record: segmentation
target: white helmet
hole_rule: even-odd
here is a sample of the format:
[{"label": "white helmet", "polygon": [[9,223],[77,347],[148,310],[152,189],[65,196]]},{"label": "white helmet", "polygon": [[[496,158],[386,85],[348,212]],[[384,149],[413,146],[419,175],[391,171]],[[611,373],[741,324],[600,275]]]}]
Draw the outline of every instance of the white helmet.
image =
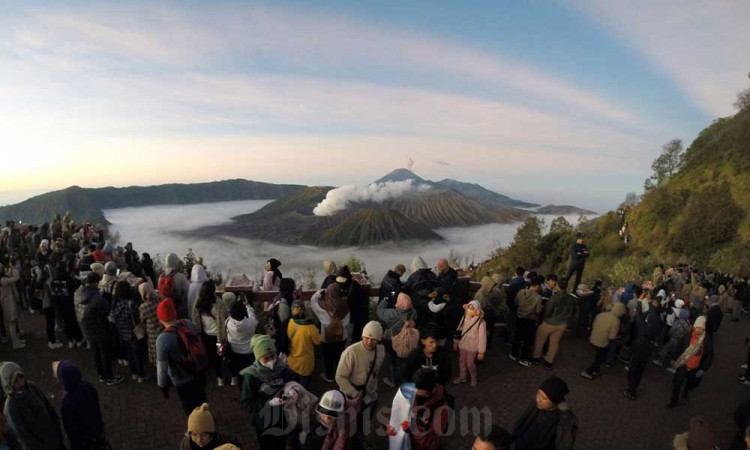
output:
[{"label": "white helmet", "polygon": [[325,415],[336,417],[342,416],[344,412],[346,404],[346,400],[344,394],[337,390],[332,390],[326,392],[321,398],[316,409],[318,413]]}]

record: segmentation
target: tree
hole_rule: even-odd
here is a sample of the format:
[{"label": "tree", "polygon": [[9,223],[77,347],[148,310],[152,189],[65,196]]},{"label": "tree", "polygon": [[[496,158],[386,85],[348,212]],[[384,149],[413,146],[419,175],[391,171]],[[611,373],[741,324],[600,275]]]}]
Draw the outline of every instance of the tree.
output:
[{"label": "tree", "polygon": [[651,166],[653,173],[649,179],[647,179],[644,185],[644,190],[647,192],[656,187],[662,186],[667,181],[681,168],[683,161],[684,154],[683,147],[683,143],[681,139],[673,139],[662,146],[662,153],[653,162]]},{"label": "tree", "polygon": [[571,224],[563,216],[559,216],[551,222],[549,233],[552,234],[557,234],[572,230],[573,228]]},{"label": "tree", "polygon": [[750,109],[750,88],[747,88],[737,94],[737,99],[733,106],[740,111],[747,110],[745,109]]},{"label": "tree", "polygon": [[518,228],[513,240],[508,249],[507,255],[510,262],[513,264],[531,268],[538,267],[545,257],[540,254],[539,246],[542,240],[542,230],[544,226],[544,221],[535,216],[531,216],[525,220],[523,224]]}]

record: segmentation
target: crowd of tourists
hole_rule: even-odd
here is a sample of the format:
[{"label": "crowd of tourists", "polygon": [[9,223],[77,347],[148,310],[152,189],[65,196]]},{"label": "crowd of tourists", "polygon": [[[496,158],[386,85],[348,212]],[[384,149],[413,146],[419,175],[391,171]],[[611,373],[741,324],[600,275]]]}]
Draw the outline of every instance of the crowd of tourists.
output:
[{"label": "crowd of tourists", "polygon": [[[400,263],[385,275],[371,311],[370,292],[359,284],[349,268],[324,261],[325,279],[309,300],[302,300],[294,279],[283,276],[281,260],[269,259],[261,288],[274,293],[273,301],[257,302],[253,296],[221,291],[202,266],[194,264],[188,277],[177,254],[169,253],[162,263],[134,250],[132,243],[120,248],[108,240],[104,228],[78,223],[68,214],[40,227],[9,223],[0,236],[2,342],[16,351],[27,351],[22,324],[24,314],[43,315],[48,348],[55,351],[64,346],[88,348],[97,374],[85,374],[70,360],[53,361],[52,372],[65,391],[59,412],[16,362],[0,362],[3,405],[0,421],[0,449],[110,449],[96,389],[86,378],[97,379],[104,388],[124,382],[126,367],[133,383],[156,383],[165,397],[176,394],[187,418],[187,428],[180,449],[239,449],[239,442],[216,428],[205,387],[210,378],[218,387],[235,386],[262,449],[369,449],[375,441],[387,438],[389,449],[440,449],[456,408],[451,386],[466,383],[472,388],[481,382],[479,367],[496,338],[497,323],[504,323],[508,357],[525,367],[553,368],[566,330],[589,337],[593,359],[580,376],[595,383],[604,369],[621,360],[628,370],[624,396],[635,401],[644,372],[653,366],[671,371],[673,389],[666,401],[669,409],[688,398],[711,369],[715,340],[723,321],[737,321],[750,305],[750,290],[746,279],[702,271],[688,265],[656,266],[650,281],[607,287],[598,280],[589,287],[580,283],[589,253],[579,232],[571,248],[571,265],[566,277],[544,276],[519,266],[507,284],[498,273],[483,276],[478,290],[473,294],[446,259],[436,260],[435,269],[420,257],[414,257],[409,271]],[[570,392],[565,381],[552,375],[542,383],[512,428],[497,425],[476,431],[475,449],[563,450],[574,449],[579,421],[565,399]],[[706,421],[696,416],[687,432],[675,437],[675,448],[716,449],[716,438]],[[745,436],[750,436],[750,402],[734,416],[739,430],[732,448],[748,448]],[[312,380],[316,373],[315,348],[320,346],[323,364],[317,375],[328,388],[313,393]],[[398,389],[394,398],[379,396],[381,384]],[[748,365],[740,383],[750,385]],[[385,431],[383,438],[374,433],[373,422]],[[458,375],[452,372],[453,361],[458,361]],[[377,405],[389,406],[382,416]]]}]

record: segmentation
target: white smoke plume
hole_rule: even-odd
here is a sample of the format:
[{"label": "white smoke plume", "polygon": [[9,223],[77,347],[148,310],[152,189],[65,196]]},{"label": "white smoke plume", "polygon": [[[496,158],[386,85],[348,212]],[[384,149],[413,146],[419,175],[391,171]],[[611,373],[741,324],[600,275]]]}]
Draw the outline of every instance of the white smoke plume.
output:
[{"label": "white smoke plume", "polygon": [[327,193],[326,198],[322,201],[314,208],[313,213],[317,216],[329,216],[347,209],[351,203],[360,203],[372,201],[378,203],[398,197],[409,191],[417,190],[423,192],[430,189],[430,186],[425,184],[415,185],[412,180],[394,182],[390,181],[383,183],[373,183],[365,187],[353,185],[347,185],[332,190]]}]

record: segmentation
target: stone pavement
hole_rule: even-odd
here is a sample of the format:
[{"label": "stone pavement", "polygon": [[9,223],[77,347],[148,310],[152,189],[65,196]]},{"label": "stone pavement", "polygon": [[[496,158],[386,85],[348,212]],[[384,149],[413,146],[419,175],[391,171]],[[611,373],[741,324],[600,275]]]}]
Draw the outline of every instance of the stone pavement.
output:
[{"label": "stone pavement", "polygon": [[[501,338],[479,368],[479,385],[472,389],[467,384],[449,387],[458,408],[465,406],[490,407],[493,422],[511,429],[516,418],[534,397],[537,387],[547,376],[554,374],[567,381],[571,391],[567,400],[581,423],[576,449],[670,449],[673,435],[686,430],[691,416],[700,414],[712,425],[721,438],[722,448],[727,448],[734,432],[732,414],[737,405],[750,394],[750,388],[738,384],[737,379],[745,354],[744,339],[750,319],[746,317],[739,323],[724,322],[715,342],[716,358],[702,385],[689,398],[672,411],[665,408],[671,388],[671,375],[653,364],[648,367],[636,401],[631,401],[621,395],[627,376],[621,362],[603,371],[603,376],[594,381],[583,380],[578,373],[590,363],[592,352],[585,339],[566,334],[552,372],[539,367],[523,368],[505,357],[505,347]],[[70,359],[80,366],[88,379],[93,381],[99,393],[108,436],[115,450],[175,449],[186,429],[186,418],[182,412],[176,394],[166,401],[152,380],[143,384],[132,383],[127,367],[116,366],[116,373],[127,375],[127,381],[111,388],[97,382],[91,353],[83,349],[48,350],[44,337],[43,319],[38,315],[23,314],[22,322],[30,346],[15,353],[8,344],[0,346],[0,360],[14,360],[24,368],[29,379],[38,383],[58,409],[61,388],[51,375],[50,362],[59,359]],[[239,404],[239,387],[216,387],[215,381],[208,386],[208,398],[221,433],[238,437],[245,450],[257,448],[248,413]],[[474,437],[455,434],[444,441],[443,448],[470,449]],[[381,400],[391,402],[394,391],[381,383]],[[316,374],[313,391],[319,395],[327,389]],[[373,443],[376,448],[388,448],[384,438],[374,438]]]}]

